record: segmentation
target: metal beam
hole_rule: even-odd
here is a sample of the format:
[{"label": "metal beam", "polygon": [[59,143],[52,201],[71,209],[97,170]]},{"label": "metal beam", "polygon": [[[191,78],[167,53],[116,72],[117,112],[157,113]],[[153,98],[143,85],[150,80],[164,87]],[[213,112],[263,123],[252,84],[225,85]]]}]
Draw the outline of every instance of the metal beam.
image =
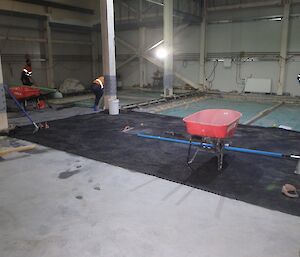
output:
[{"label": "metal beam", "polygon": [[167,97],[172,97],[173,95],[173,0],[165,0],[164,3],[164,24],[163,28],[164,42],[164,47],[167,53],[167,54],[164,60],[164,74],[163,78],[164,92],[164,96]]},{"label": "metal beam", "polygon": [[208,13],[209,12],[216,11],[222,11],[240,9],[250,8],[265,7],[279,5],[283,4],[281,0],[273,0],[271,1],[265,1],[246,3],[242,4],[224,5],[212,7],[207,8]]},{"label": "metal beam", "polygon": [[47,41],[43,38],[30,38],[24,37],[10,36],[6,36],[0,35],[0,40],[18,41],[33,42],[45,43]]},{"label": "metal beam", "polygon": [[121,37],[116,36],[115,39],[124,46],[134,51],[134,53],[137,53],[138,52],[136,48],[136,47],[133,46],[129,43],[123,39],[119,38]]},{"label": "metal beam", "polygon": [[[159,46],[164,43],[164,40],[163,39],[159,41],[151,46],[147,48],[145,52],[148,52],[158,47]],[[174,35],[180,34],[179,33],[189,26],[188,24],[184,24],[184,25],[178,28],[176,28],[176,33],[175,31]]]},{"label": "metal beam", "polygon": [[[186,84],[187,84],[191,86],[196,89],[199,89],[199,84],[197,84],[187,78],[176,72],[174,72],[174,76],[178,79],[185,83]],[[144,58],[151,63],[157,66],[158,67],[162,68],[164,67],[163,64],[156,59],[152,57],[145,55],[143,55]]]},{"label": "metal beam", "polygon": [[[208,13],[209,12],[218,11],[223,11],[240,9],[253,8],[265,7],[274,6],[281,6],[284,1],[285,0],[270,0],[268,1],[263,1],[257,2],[259,1],[240,4],[227,5],[223,5],[212,7],[207,8]],[[300,4],[300,0],[294,0],[290,3],[294,5],[299,4]]]},{"label": "metal beam", "polygon": [[[201,17],[193,14],[191,13],[184,12],[180,10],[176,9],[173,9],[173,13],[172,14],[173,16],[187,19],[195,21],[200,21],[201,19]],[[152,0],[145,0],[148,2],[164,7],[165,4],[163,3]],[[145,12],[143,11],[142,11],[143,13]]]},{"label": "metal beam", "polygon": [[280,60],[279,59],[280,66],[279,79],[277,91],[277,95],[282,95],[284,91],[284,89],[286,78],[286,70],[287,50],[288,46],[289,28],[289,24],[290,6],[290,2],[289,0],[285,0],[284,6],[283,17],[281,21],[282,22],[281,35],[281,41]]},{"label": "metal beam", "polygon": [[52,31],[59,31],[73,33],[87,34],[91,31],[93,31],[93,27],[91,26],[76,25],[72,24],[66,24],[58,22],[53,22],[53,21],[49,23],[50,27],[51,27]]},{"label": "metal beam", "polygon": [[56,2],[49,1],[43,0],[14,0],[16,1],[31,4],[48,7],[59,9],[61,9],[69,11],[82,13],[87,14],[94,14],[94,12],[92,9],[84,8],[76,6],[64,4]]},{"label": "metal beam", "polygon": [[[18,41],[30,42],[47,43],[47,40],[44,38],[34,38],[26,37],[8,36],[0,35],[0,40]],[[86,41],[81,41],[63,40],[52,40],[52,43],[55,44],[62,44],[79,45],[90,45],[93,43]]]},{"label": "metal beam", "polygon": [[126,3],[122,0],[120,0],[120,4],[127,8],[129,10],[135,13],[136,14],[138,14],[138,11],[134,8],[130,6],[130,5]]},{"label": "metal beam", "polygon": [[[187,78],[176,72],[174,72],[174,76],[183,82],[191,86],[196,89],[200,89],[200,85],[196,83],[195,83]],[[143,53],[142,57],[151,63],[157,66],[157,67],[164,68],[164,66],[161,62],[154,58],[148,55],[147,56],[148,49]],[[136,54],[133,56],[129,58],[124,62],[125,64],[122,63],[117,67],[120,68],[124,65],[135,59],[137,57],[139,57],[139,53],[137,51]],[[126,42],[126,46],[127,46],[131,49],[136,49],[130,43]],[[184,29],[185,27],[186,29],[186,25],[177,30],[177,34],[178,33]],[[124,42],[126,41],[121,40],[120,43]],[[119,40],[120,40],[120,38],[116,38]]]},{"label": "metal beam", "polygon": [[113,1],[109,0],[100,0],[101,27],[102,50],[102,54],[103,72],[105,78],[104,97],[104,108],[108,110],[108,104],[110,100],[116,99],[117,89],[116,71],[115,50],[115,42],[114,19],[114,10]]},{"label": "metal beam", "polygon": [[[199,89],[200,87],[200,85],[196,83],[195,83],[187,78],[176,72],[174,72],[174,76],[178,79],[187,84],[191,86],[196,89]],[[145,59],[151,63],[157,66],[157,67],[164,68],[164,65],[156,59],[146,54],[147,51],[141,56]],[[119,69],[128,63],[134,60],[135,58],[139,57],[139,54],[136,54],[129,58],[118,66],[118,70]],[[132,46],[131,46],[132,48],[134,47]]]},{"label": "metal beam", "polygon": [[91,46],[92,44],[92,42],[87,41],[67,40],[52,40],[52,43],[55,44],[63,44],[78,45],[84,45]]},{"label": "metal beam", "polygon": [[117,66],[117,70],[122,68],[124,66],[132,61],[138,57],[138,55],[134,54],[136,55],[134,55],[130,57],[126,60],[118,65]]}]

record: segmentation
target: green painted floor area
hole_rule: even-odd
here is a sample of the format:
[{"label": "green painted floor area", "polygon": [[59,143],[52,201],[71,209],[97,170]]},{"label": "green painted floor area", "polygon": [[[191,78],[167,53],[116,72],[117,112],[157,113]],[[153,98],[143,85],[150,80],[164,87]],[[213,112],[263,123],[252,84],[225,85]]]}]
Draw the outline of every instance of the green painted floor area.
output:
[{"label": "green painted floor area", "polygon": [[199,100],[199,102],[188,104],[178,107],[170,109],[160,112],[160,114],[168,115],[173,116],[179,117],[183,117],[201,110],[208,109],[214,109],[214,108],[218,109],[220,108],[237,110],[243,114],[242,119],[241,117],[240,123],[244,123],[249,119],[265,109],[270,107],[274,104],[270,103],[262,103],[246,101],[240,101],[221,98],[216,99],[207,99]]},{"label": "green painted floor area", "polygon": [[277,127],[281,125],[284,125],[292,128],[293,130],[300,131],[300,105],[294,105],[286,104],[282,106],[281,106],[266,116],[260,119],[253,124],[254,125],[268,127],[273,127],[271,126]]}]

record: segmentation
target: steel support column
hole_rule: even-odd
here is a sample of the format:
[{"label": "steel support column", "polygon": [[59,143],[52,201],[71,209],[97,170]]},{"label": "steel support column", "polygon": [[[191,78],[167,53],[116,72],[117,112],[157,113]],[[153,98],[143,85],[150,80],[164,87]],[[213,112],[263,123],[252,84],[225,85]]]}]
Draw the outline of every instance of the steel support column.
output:
[{"label": "steel support column", "polygon": [[281,95],[284,93],[284,89],[286,78],[286,67],[287,51],[288,45],[289,29],[289,25],[290,5],[290,0],[285,0],[284,3],[284,11],[282,20],[281,39],[281,40],[280,60],[279,61],[280,65],[279,80],[278,82],[277,95]]},{"label": "steel support column", "polygon": [[54,67],[53,56],[52,43],[51,28],[49,24],[49,16],[47,16],[47,18],[45,22],[46,32],[46,59],[47,79],[48,87],[53,88],[55,87],[54,80]]},{"label": "steel support column", "polygon": [[164,60],[164,76],[163,80],[164,88],[164,96],[167,97],[172,97],[173,95],[173,0],[165,0],[164,3],[164,15],[164,24],[163,28],[164,32],[164,46],[168,54]]},{"label": "steel support column", "polygon": [[[143,56],[145,49],[145,36],[146,28],[144,27],[139,27],[139,85],[142,89],[146,83],[146,79],[145,61],[143,57]],[[143,16],[142,18],[143,6],[143,1],[145,0],[139,0],[139,21],[142,22]]]},{"label": "steel support column", "polygon": [[114,19],[114,10],[113,1],[109,0],[100,0],[101,24],[102,51],[102,55],[103,71],[105,79],[104,96],[104,108],[108,110],[108,104],[109,100],[116,99],[117,89],[116,71],[115,48],[115,42]]},{"label": "steel support column", "polygon": [[202,17],[201,27],[200,36],[200,67],[199,80],[199,84],[205,88],[206,79],[205,76],[205,69],[206,51],[206,37],[207,19],[207,9],[206,0],[203,0]]},{"label": "steel support column", "polygon": [[0,131],[8,132],[8,122],[6,109],[6,105],[5,90],[3,84],[3,73],[2,68],[1,55],[0,58]]},{"label": "steel support column", "polygon": [[95,78],[100,75],[99,62],[99,58],[98,60],[99,54],[99,43],[97,37],[97,32],[95,31],[91,31],[91,40],[92,44],[91,48],[92,62],[92,74],[93,78]]}]

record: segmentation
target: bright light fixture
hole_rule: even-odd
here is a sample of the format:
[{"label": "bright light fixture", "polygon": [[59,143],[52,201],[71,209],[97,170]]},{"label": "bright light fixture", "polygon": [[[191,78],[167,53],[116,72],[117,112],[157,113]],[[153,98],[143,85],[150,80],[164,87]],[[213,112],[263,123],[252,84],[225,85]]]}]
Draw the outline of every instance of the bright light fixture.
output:
[{"label": "bright light fixture", "polygon": [[283,19],[280,17],[274,17],[276,18],[272,18],[269,20],[276,21],[281,21]]},{"label": "bright light fixture", "polygon": [[162,59],[166,58],[166,57],[168,54],[167,50],[164,48],[160,48],[159,49],[158,48],[156,52],[156,56],[158,59]]}]

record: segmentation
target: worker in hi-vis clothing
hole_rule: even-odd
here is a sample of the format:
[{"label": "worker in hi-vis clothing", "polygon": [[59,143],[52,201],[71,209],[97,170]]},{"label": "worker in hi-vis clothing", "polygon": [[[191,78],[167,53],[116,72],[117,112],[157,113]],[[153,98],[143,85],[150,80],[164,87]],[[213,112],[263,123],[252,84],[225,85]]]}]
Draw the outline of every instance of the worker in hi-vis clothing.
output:
[{"label": "worker in hi-vis clothing", "polygon": [[23,68],[21,75],[21,80],[23,85],[31,86],[33,85],[32,78],[32,70],[31,63],[30,59],[26,59],[26,64]]},{"label": "worker in hi-vis clothing", "polygon": [[105,77],[101,76],[97,78],[96,78],[92,83],[90,87],[92,91],[95,95],[95,100],[93,108],[94,108],[94,111],[98,111],[99,109],[99,103],[101,98],[103,94],[104,86],[104,78]]}]

